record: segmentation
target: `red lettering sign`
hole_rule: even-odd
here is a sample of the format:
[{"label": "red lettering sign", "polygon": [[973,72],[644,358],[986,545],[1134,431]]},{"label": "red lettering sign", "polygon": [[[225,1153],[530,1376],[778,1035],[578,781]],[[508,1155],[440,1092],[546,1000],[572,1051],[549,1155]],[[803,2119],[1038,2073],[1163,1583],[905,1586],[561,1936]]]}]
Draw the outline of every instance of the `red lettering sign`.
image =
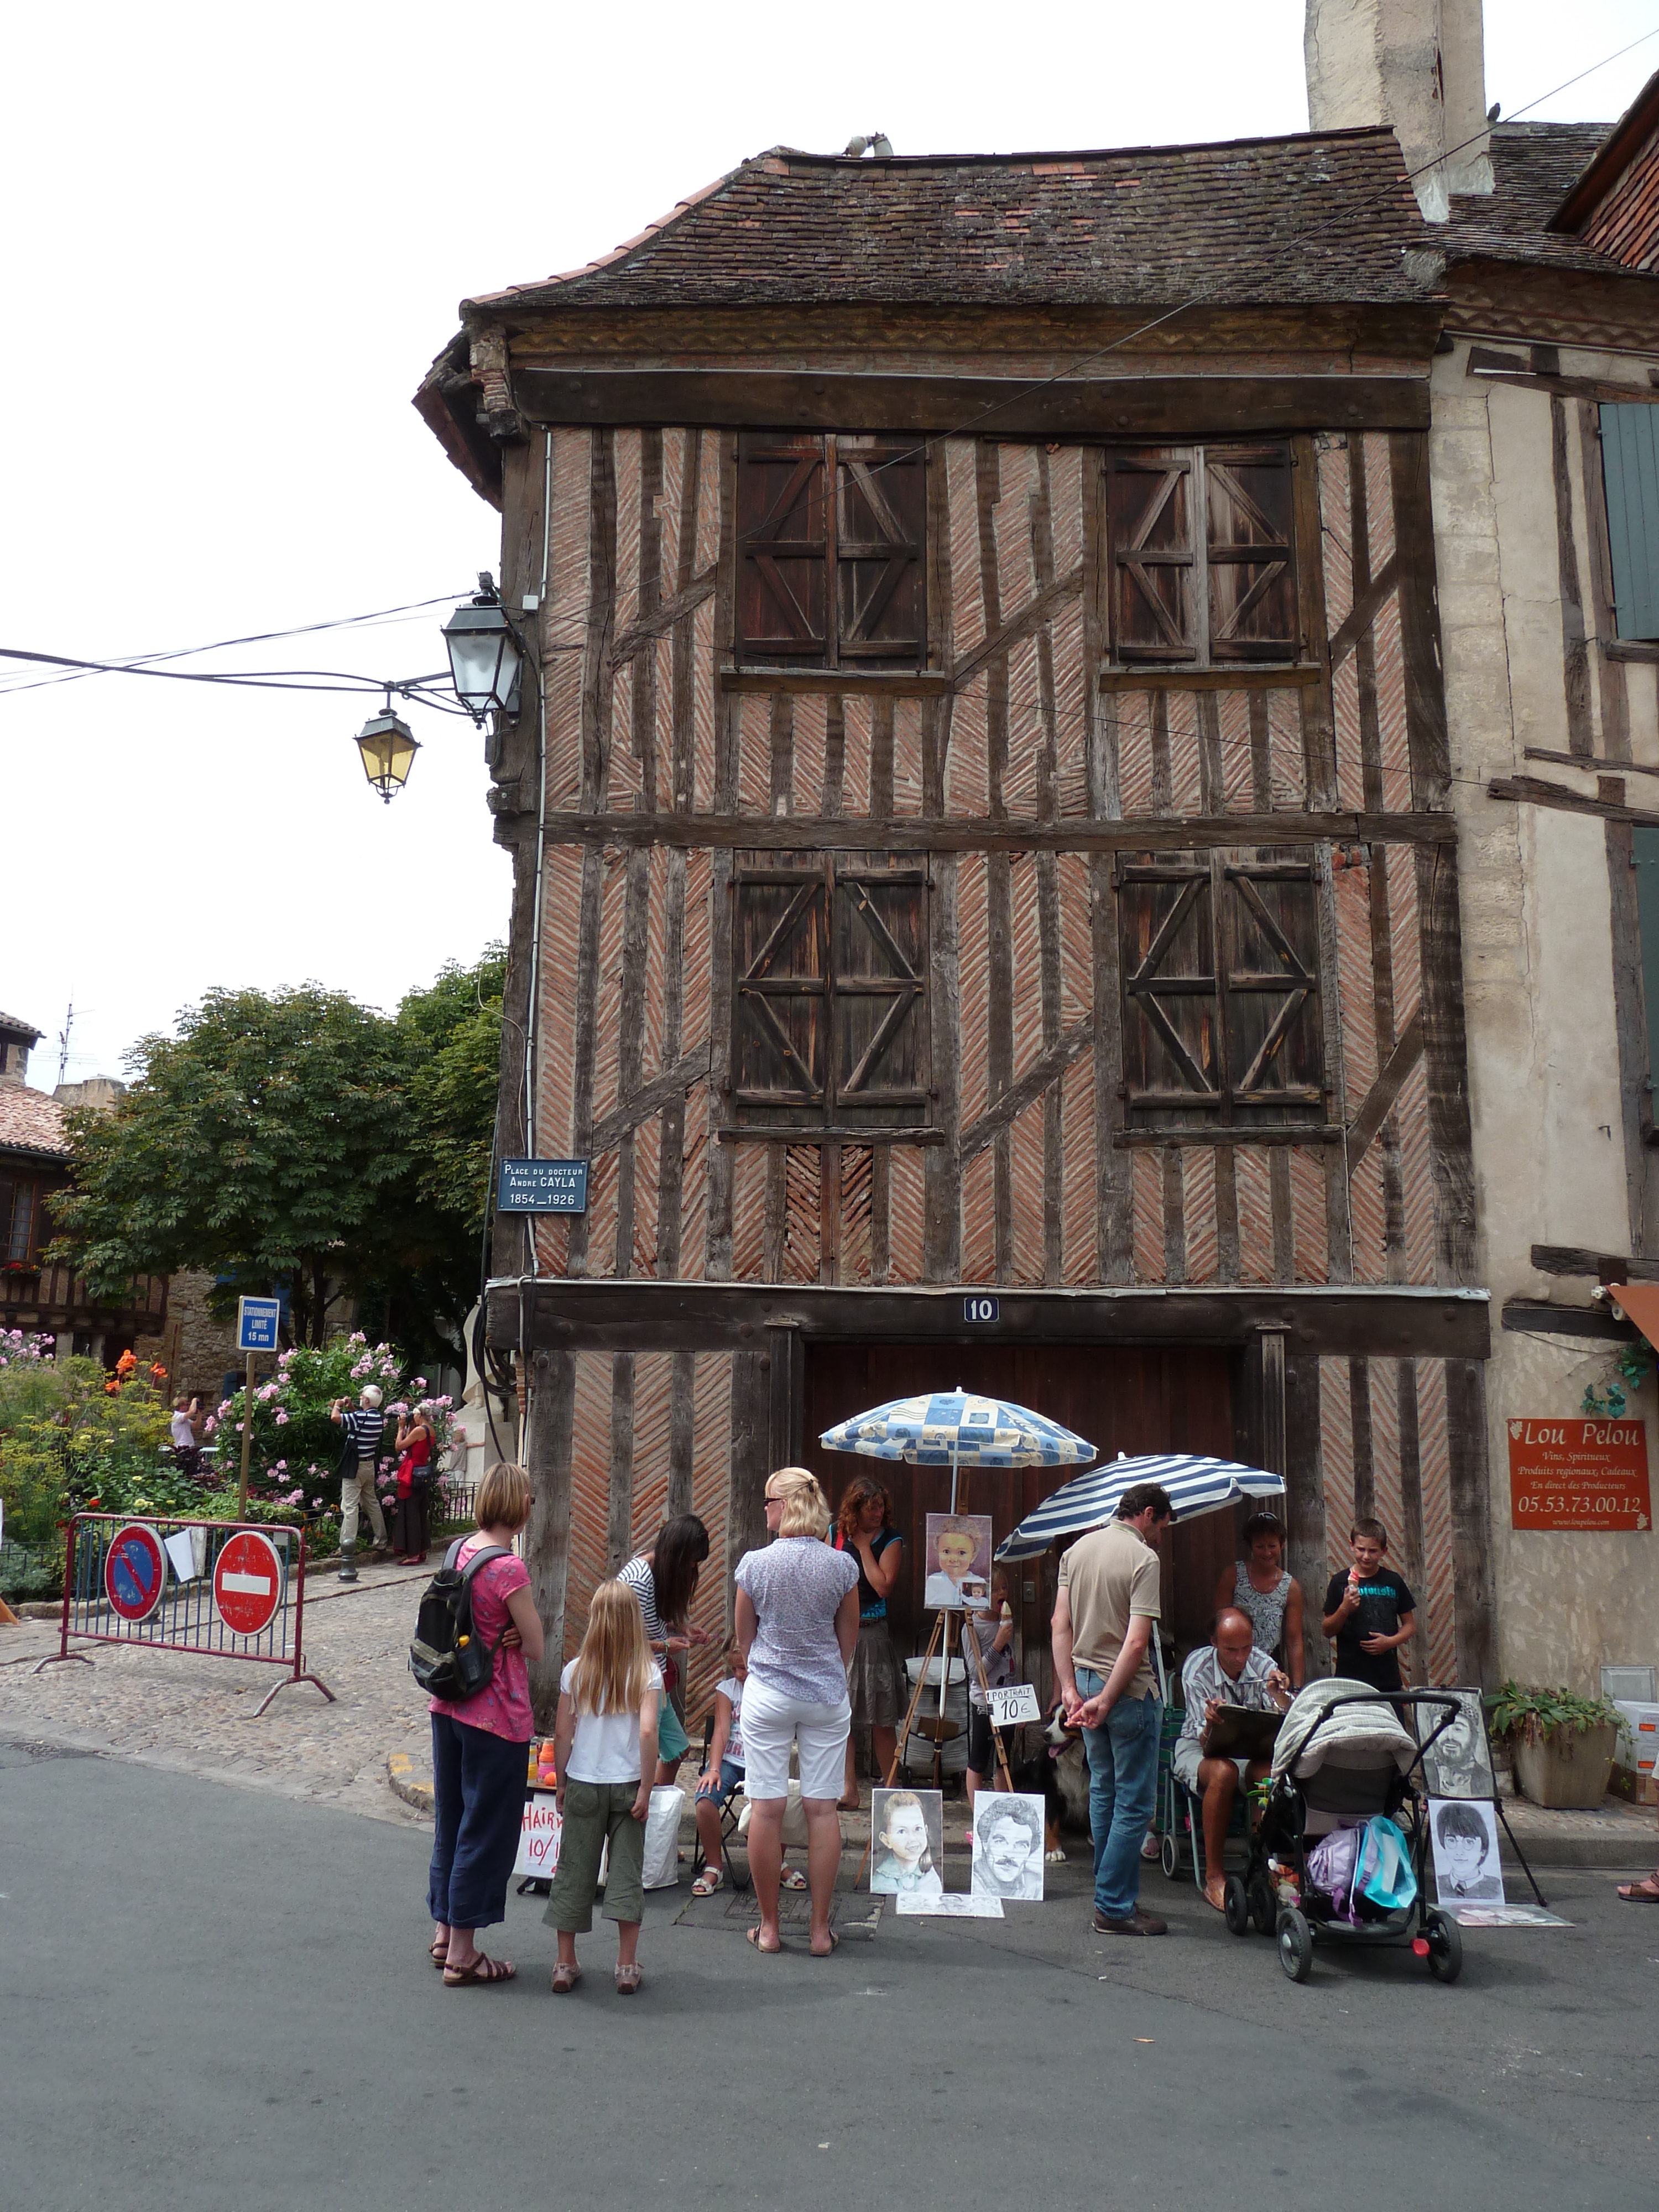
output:
[{"label": "red lettering sign", "polygon": [[1651,1526],[1649,1467],[1644,1423],[1639,1419],[1511,1418],[1508,1422],[1512,1522],[1514,1528],[1578,1531],[1644,1531]]}]

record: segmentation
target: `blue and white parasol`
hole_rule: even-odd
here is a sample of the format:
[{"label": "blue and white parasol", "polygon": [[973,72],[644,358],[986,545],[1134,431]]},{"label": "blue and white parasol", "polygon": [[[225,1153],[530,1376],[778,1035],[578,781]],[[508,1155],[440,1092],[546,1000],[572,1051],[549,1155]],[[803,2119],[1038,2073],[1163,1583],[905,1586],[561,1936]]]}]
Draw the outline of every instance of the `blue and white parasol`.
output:
[{"label": "blue and white parasol", "polygon": [[1095,1457],[1095,1447],[1054,1421],[1017,1404],[959,1390],[919,1395],[890,1402],[854,1417],[821,1434],[824,1448],[952,1469],[951,1510],[956,1507],[957,1471],[960,1465],[1007,1468],[1032,1466],[1083,1465]]},{"label": "blue and white parasol", "polygon": [[1092,1469],[1064,1486],[1036,1507],[996,1550],[997,1559],[1018,1559],[1042,1552],[1055,1538],[1100,1526],[1111,1518],[1124,1492],[1139,1484],[1156,1483],[1166,1490],[1178,1521],[1249,1499],[1275,1498],[1285,1494],[1285,1479],[1275,1474],[1217,1458],[1176,1455],[1120,1458]]}]

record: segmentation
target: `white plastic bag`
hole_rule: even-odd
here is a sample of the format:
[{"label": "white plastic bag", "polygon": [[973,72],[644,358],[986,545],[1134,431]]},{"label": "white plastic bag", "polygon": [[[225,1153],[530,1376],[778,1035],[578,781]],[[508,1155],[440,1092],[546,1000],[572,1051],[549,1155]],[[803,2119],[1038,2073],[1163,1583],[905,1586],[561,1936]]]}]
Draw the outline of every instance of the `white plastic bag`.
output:
[{"label": "white plastic bag", "polygon": [[[805,1848],[808,1843],[808,1827],[799,1779],[791,1779],[788,1784],[781,1828],[782,1845]],[[748,1837],[753,1805],[746,1797],[738,1818],[738,1831],[740,1837]]]},{"label": "white plastic bag", "polygon": [[644,1849],[643,1887],[648,1890],[676,1886],[678,1879],[678,1830],[685,1803],[685,1791],[672,1785],[652,1789],[647,1820]]}]

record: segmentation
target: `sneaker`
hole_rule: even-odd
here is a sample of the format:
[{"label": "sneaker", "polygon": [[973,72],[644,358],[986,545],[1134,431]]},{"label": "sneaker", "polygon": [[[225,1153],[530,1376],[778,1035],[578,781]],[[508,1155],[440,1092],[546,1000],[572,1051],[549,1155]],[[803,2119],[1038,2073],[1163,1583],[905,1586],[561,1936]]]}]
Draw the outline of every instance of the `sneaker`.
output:
[{"label": "sneaker", "polygon": [[1127,1917],[1118,1919],[1107,1918],[1096,1911],[1092,1923],[1094,1932],[1139,1937],[1163,1936],[1167,1932],[1168,1922],[1138,1907]]}]

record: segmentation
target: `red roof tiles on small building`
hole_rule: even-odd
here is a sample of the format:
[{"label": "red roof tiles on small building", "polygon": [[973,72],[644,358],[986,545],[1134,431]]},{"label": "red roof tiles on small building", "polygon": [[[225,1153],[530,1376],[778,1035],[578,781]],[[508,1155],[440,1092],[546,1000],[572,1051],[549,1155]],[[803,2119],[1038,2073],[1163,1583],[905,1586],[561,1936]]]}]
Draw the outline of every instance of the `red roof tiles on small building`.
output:
[{"label": "red roof tiles on small building", "polygon": [[52,1096],[19,1083],[0,1083],[0,1154],[20,1153],[67,1161],[70,1149],[64,1126],[64,1109]]}]

